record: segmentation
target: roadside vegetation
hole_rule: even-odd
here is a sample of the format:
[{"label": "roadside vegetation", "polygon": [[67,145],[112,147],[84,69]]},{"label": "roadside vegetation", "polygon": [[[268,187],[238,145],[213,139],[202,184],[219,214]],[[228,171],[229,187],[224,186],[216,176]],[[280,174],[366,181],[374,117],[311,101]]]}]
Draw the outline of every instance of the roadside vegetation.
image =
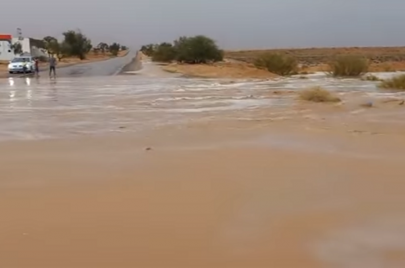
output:
[{"label": "roadside vegetation", "polygon": [[272,73],[284,76],[292,75],[297,74],[298,66],[297,60],[293,57],[287,55],[272,53],[268,53],[260,56],[255,60],[254,64],[257,68],[261,69],[265,69]]},{"label": "roadside vegetation", "polygon": [[319,86],[316,86],[311,88],[304,90],[299,93],[299,97],[301,100],[320,103],[334,103],[339,102],[342,100],[336,96],[329,91]]},{"label": "roadside vegetation", "polygon": [[171,43],[165,42],[158,44],[149,44],[141,47],[141,52],[150,57],[153,61],[170,63],[174,61],[182,63],[193,64],[204,64],[216,62],[223,60],[223,51],[219,48],[214,40],[208,37],[201,35],[196,35],[198,36],[188,37],[184,36],[179,38]]},{"label": "roadside vegetation", "polygon": [[[111,44],[108,44],[104,42],[100,42],[97,46],[93,46],[92,41],[83,33],[79,30],[70,30],[63,33],[63,37],[60,41],[58,38],[51,36],[47,36],[42,39],[35,39],[31,38],[30,41],[32,45],[46,50],[49,56],[55,56],[59,61],[65,58],[78,58],[81,60],[85,60],[88,56],[91,53],[96,55],[99,54],[114,56],[118,56],[119,52],[128,49],[127,47],[115,42]],[[15,53],[18,54],[18,46],[17,48],[13,48]],[[17,43],[13,45],[20,44]]]},{"label": "roadside vegetation", "polygon": [[367,73],[369,68],[369,64],[368,60],[364,57],[355,55],[342,55],[337,57],[329,63],[330,73],[335,77],[360,77],[366,73]]},{"label": "roadside vegetation", "polygon": [[21,43],[17,43],[19,42],[15,43],[11,46],[12,51],[13,49],[14,54],[21,54],[23,52]]},{"label": "roadside vegetation", "polygon": [[[263,72],[267,71],[272,74],[282,76],[301,75],[300,79],[305,79],[306,74],[317,72],[327,72],[333,77],[352,78],[356,78],[368,81],[382,81],[377,77],[367,73],[372,70],[376,72],[385,71],[381,68],[385,63],[393,66],[397,69],[401,68],[405,69],[405,61],[400,62],[405,57],[397,51],[405,51],[405,48],[324,48],[290,49],[255,50],[235,51],[227,51],[226,53],[219,48],[213,40],[205,36],[200,35],[190,37],[181,37],[172,42],[164,42],[157,44],[148,44],[141,47],[141,52],[150,57],[153,61],[165,63],[177,63],[200,64],[213,63],[223,61],[222,63],[214,64],[209,64],[221,69],[223,64],[236,65],[243,66],[241,73],[250,68]],[[171,67],[177,64],[170,64]],[[185,72],[182,69],[178,72]]]},{"label": "roadside vegetation", "polygon": [[394,77],[390,79],[383,80],[378,86],[380,87],[378,88],[384,89],[400,91],[405,91],[405,74],[403,74]]}]

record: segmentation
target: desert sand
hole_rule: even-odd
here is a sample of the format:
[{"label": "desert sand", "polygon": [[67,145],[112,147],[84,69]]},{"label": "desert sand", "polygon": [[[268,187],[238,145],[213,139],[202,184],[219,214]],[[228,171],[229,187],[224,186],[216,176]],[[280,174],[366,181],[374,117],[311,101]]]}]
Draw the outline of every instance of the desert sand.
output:
[{"label": "desert sand", "polygon": [[[198,114],[182,124],[163,126],[141,133],[122,133],[27,141],[5,141],[0,143],[0,266],[12,268],[135,267],[312,267],[405,267],[405,226],[404,207],[405,149],[403,117],[403,106],[396,101],[375,103],[375,107],[366,108],[349,101],[336,105],[295,102],[293,106],[226,111],[207,120],[197,120]],[[344,100],[355,99],[345,95]],[[269,94],[280,94],[269,90]]]},{"label": "desert sand", "polygon": [[257,69],[253,64],[256,58],[260,57],[263,53],[278,53],[290,55],[298,60],[300,67],[298,71],[299,74],[310,74],[318,72],[326,72],[330,71],[329,62],[336,56],[346,54],[358,55],[363,56],[370,60],[369,72],[392,72],[405,70],[405,60],[404,56],[405,47],[337,47],[335,48],[326,48],[278,49],[256,50],[225,51],[225,61],[212,64],[185,64],[173,63],[162,66],[162,69],[168,72],[181,74],[188,77],[213,78],[231,78],[238,79],[242,78],[251,79],[272,79],[278,76],[265,70]]}]

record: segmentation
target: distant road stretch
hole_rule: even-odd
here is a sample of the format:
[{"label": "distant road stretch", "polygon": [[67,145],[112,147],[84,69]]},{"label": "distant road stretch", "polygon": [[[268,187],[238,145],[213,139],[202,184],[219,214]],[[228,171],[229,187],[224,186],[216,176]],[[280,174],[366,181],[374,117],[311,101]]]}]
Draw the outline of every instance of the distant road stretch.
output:
[{"label": "distant road stretch", "polygon": [[[113,58],[108,60],[88,63],[81,64],[70,66],[65,67],[57,68],[57,77],[75,77],[98,76],[106,76],[118,74],[124,67],[131,63],[133,59],[136,55],[136,52],[130,50],[126,56]],[[47,74],[48,70],[47,69],[42,72]]]},{"label": "distant road stretch", "polygon": [[[69,66],[61,67],[56,69],[57,77],[78,77],[101,76],[107,76],[119,74],[124,71],[132,71],[140,68],[139,65],[140,63],[138,59],[135,59],[136,51],[130,50],[127,55],[121,57],[117,57],[106,60],[94,62],[85,63],[81,64],[81,63]],[[7,71],[5,71],[0,73],[0,78],[15,77],[15,78],[29,76],[34,76],[31,74],[15,74],[9,75]],[[48,76],[48,67],[45,67],[40,70],[40,76]]]}]

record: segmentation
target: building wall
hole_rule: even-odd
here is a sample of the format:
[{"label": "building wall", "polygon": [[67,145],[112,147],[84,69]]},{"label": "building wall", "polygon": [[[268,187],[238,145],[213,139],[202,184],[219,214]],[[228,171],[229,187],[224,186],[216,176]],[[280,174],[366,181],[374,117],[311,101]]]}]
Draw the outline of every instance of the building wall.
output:
[{"label": "building wall", "polygon": [[13,36],[12,41],[13,44],[18,42],[21,43],[22,47],[23,54],[24,53],[31,53],[30,41],[29,38],[23,38],[23,40],[19,40],[18,38],[14,37]]},{"label": "building wall", "polygon": [[0,60],[5,61],[10,60],[10,52],[12,55],[11,44],[12,40],[12,36],[7,34],[0,34]]},{"label": "building wall", "polygon": [[29,38],[23,38],[23,40],[18,40],[18,38],[14,38],[9,35],[1,35],[0,33],[0,61],[9,61],[13,59],[16,55],[14,55],[12,48],[11,50],[11,45],[17,42],[21,42],[22,48],[23,53],[31,53],[30,42]]}]

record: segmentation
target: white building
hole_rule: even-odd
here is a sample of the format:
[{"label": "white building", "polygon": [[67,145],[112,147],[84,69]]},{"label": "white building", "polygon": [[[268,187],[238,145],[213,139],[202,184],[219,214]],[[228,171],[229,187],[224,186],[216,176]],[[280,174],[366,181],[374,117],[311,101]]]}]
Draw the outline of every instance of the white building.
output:
[{"label": "white building", "polygon": [[9,61],[13,59],[16,55],[14,53],[12,49],[12,45],[16,43],[20,43],[22,47],[22,52],[25,53],[31,53],[30,39],[28,38],[24,38],[21,40],[10,35],[6,34],[0,34],[0,61]]}]

